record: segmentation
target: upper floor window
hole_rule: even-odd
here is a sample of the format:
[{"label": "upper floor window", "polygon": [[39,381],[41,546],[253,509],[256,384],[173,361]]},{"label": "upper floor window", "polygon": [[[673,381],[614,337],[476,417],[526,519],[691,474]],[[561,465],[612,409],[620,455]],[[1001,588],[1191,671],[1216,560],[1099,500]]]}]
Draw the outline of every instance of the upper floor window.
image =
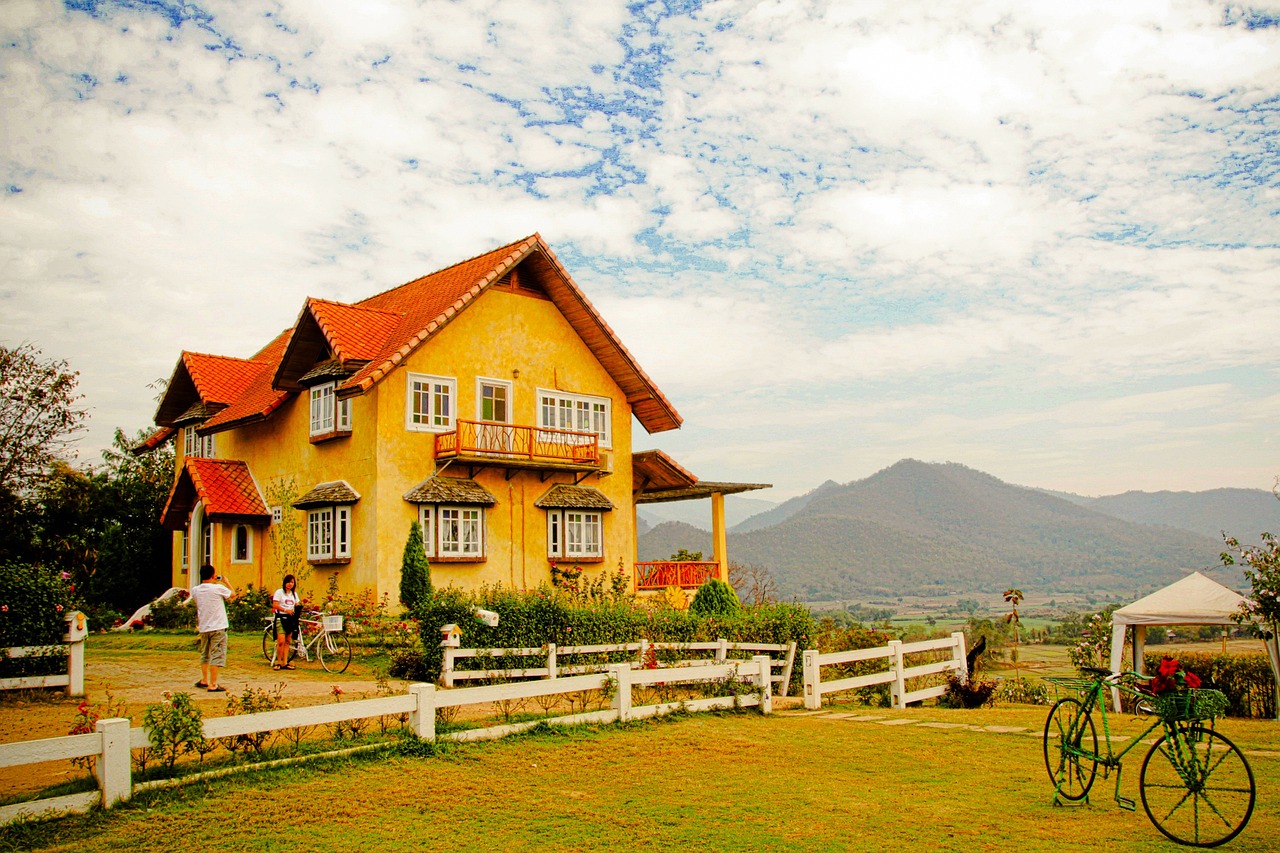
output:
[{"label": "upper floor window", "polygon": [[511,401],[513,388],[512,383],[502,380],[479,378],[477,382],[477,419],[481,421],[501,423],[511,423]]},{"label": "upper floor window", "polygon": [[184,427],[184,457],[200,457],[211,458],[216,455],[215,438],[213,434],[202,436],[197,434],[195,425]]},{"label": "upper floor window", "polygon": [[350,433],[352,423],[350,399],[338,399],[336,395],[336,386],[333,382],[315,386],[310,389],[310,436],[317,437]]},{"label": "upper floor window", "polygon": [[608,398],[571,394],[555,391],[539,390],[538,426],[542,428],[596,434],[600,447],[611,448],[611,402]]},{"label": "upper floor window", "polygon": [[409,373],[407,378],[406,429],[413,431],[443,432],[455,429],[457,390],[457,379]]}]

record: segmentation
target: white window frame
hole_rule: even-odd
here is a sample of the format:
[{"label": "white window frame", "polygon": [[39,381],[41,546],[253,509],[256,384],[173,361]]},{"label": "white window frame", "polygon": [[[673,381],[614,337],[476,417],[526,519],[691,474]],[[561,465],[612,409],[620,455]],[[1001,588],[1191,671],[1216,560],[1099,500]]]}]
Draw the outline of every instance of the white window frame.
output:
[{"label": "white window frame", "polygon": [[538,388],[537,392],[538,398],[537,412],[538,428],[546,429],[597,434],[599,448],[612,449],[611,421],[612,411],[612,399],[605,397],[567,393],[550,389]]},{"label": "white window frame", "polygon": [[352,431],[352,398],[337,399],[336,406],[335,431],[348,433]]},{"label": "white window frame", "polygon": [[422,527],[424,552],[428,558],[485,559],[487,551],[487,523],[485,507],[477,505],[422,504],[419,508],[419,520]]},{"label": "white window frame", "polygon": [[547,554],[549,558],[572,559],[587,559],[604,558],[603,512],[597,510],[575,509],[555,509],[547,511]]},{"label": "white window frame", "polygon": [[280,505],[275,505],[270,508],[271,520],[271,524],[276,525],[282,523],[283,517],[283,507]]},{"label": "white window frame", "polygon": [[[514,385],[511,381],[486,377],[476,377],[476,420],[483,422],[511,424],[513,420],[514,398]],[[505,391],[504,405],[506,409],[505,418],[484,418],[485,391],[486,387],[500,388]]]},{"label": "white window frame", "polygon": [[335,383],[329,382],[314,386],[309,389],[310,413],[310,436],[326,435],[335,432]]},{"label": "white window frame", "polygon": [[190,538],[187,530],[183,529],[180,533],[181,537],[181,568],[183,573],[188,573],[190,564]]},{"label": "white window frame", "polygon": [[[408,373],[406,381],[406,408],[405,423],[407,431],[424,432],[449,432],[456,428],[458,392],[456,378],[424,374]],[[420,399],[426,399],[426,412],[420,411],[417,405]]]},{"label": "white window frame", "polygon": [[[253,553],[254,541],[253,530],[249,525],[241,524],[237,524],[232,529],[231,560],[232,564],[247,564],[253,562]],[[246,550],[245,556],[241,558],[237,556],[238,537],[241,531],[244,531]]]},{"label": "white window frame", "polygon": [[215,434],[201,436],[196,433],[196,428],[193,424],[184,428],[184,457],[195,458],[214,458],[216,454]]},{"label": "white window frame", "polygon": [[314,561],[350,558],[352,541],[351,520],[351,507],[346,505],[337,505],[308,510],[307,531],[307,560]]}]

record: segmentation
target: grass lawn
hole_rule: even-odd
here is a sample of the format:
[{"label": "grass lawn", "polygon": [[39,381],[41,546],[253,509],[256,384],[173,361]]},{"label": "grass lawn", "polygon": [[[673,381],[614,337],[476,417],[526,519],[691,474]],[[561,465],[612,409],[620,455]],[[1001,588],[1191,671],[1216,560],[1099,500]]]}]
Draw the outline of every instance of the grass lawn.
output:
[{"label": "grass lawn", "polygon": [[[492,743],[455,746],[431,757],[363,759],[265,772],[141,797],[124,809],[0,830],[0,850],[133,851],[378,851],[791,850],[824,851],[905,849],[1059,851],[1067,850],[1148,851],[1178,849],[1155,830],[1143,811],[1121,812],[1111,800],[1115,778],[1096,781],[1092,804],[1077,808],[1055,807],[1040,753],[1044,708],[1017,707],[975,711],[834,708],[847,714],[725,714],[528,736]],[[1223,720],[1223,729],[1249,754],[1260,794],[1251,823],[1226,850],[1274,851],[1280,838],[1280,725],[1273,721]],[[1135,797],[1143,746],[1126,763],[1124,793]],[[970,730],[987,725],[1030,730],[1017,733]],[[921,722],[963,723],[963,728],[929,728]],[[906,719],[915,725],[886,725],[881,721]],[[1119,724],[1121,733],[1135,727],[1127,719]],[[877,721],[851,719],[867,713]]]}]

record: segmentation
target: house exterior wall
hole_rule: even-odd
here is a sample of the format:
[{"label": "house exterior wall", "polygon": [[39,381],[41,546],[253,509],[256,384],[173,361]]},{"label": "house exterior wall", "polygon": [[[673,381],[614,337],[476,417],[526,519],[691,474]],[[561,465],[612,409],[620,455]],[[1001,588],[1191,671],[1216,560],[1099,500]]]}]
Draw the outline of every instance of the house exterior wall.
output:
[{"label": "house exterior wall", "polygon": [[[312,597],[323,593],[330,577],[336,575],[339,591],[389,593],[393,605],[398,599],[401,558],[411,523],[418,518],[418,505],[404,500],[404,494],[435,471],[435,434],[406,429],[409,372],[456,378],[456,418],[478,421],[477,376],[511,382],[511,423],[536,426],[539,388],[610,398],[612,475],[587,477],[581,485],[598,488],[616,507],[603,515],[603,561],[583,564],[588,576],[620,568],[631,579],[635,552],[635,519],[631,490],[631,410],[618,386],[551,301],[491,288],[363,395],[352,397],[352,435],[317,443],[309,441],[309,395],[304,391],[286,402],[265,421],[217,433],[216,457],[245,461],[270,509],[278,485],[291,482],[297,497],[323,481],[344,480],[362,497],[352,508],[351,562],[332,566],[305,563],[306,511],[285,509],[294,521],[272,527],[253,527],[252,561],[232,564],[232,524],[215,525],[214,565],[233,585],[277,588],[285,569],[271,536],[297,535],[304,561],[299,588]],[[431,561],[434,584],[473,589],[483,584],[530,588],[550,580],[545,512],[533,503],[555,484],[575,482],[568,473],[518,470],[508,480],[506,468],[485,467],[473,477],[498,499],[485,510],[486,555],[483,562]],[[175,534],[174,585],[198,584],[198,566],[194,562],[189,577],[181,568],[181,534]],[[464,463],[454,462],[447,474],[467,476]],[[181,469],[183,444],[179,436],[177,464]]]}]

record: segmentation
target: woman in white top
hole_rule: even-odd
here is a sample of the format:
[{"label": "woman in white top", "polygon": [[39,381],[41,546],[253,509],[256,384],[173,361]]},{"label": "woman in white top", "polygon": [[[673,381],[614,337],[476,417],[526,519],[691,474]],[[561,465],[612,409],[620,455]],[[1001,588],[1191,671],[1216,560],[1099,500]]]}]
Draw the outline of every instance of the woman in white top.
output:
[{"label": "woman in white top", "polygon": [[296,580],[294,575],[290,574],[284,577],[281,588],[273,594],[272,607],[274,618],[274,633],[276,641],[276,654],[273,669],[278,670],[284,669],[291,670],[296,669],[289,661],[289,645],[296,640],[298,628],[300,599],[296,591]]}]

